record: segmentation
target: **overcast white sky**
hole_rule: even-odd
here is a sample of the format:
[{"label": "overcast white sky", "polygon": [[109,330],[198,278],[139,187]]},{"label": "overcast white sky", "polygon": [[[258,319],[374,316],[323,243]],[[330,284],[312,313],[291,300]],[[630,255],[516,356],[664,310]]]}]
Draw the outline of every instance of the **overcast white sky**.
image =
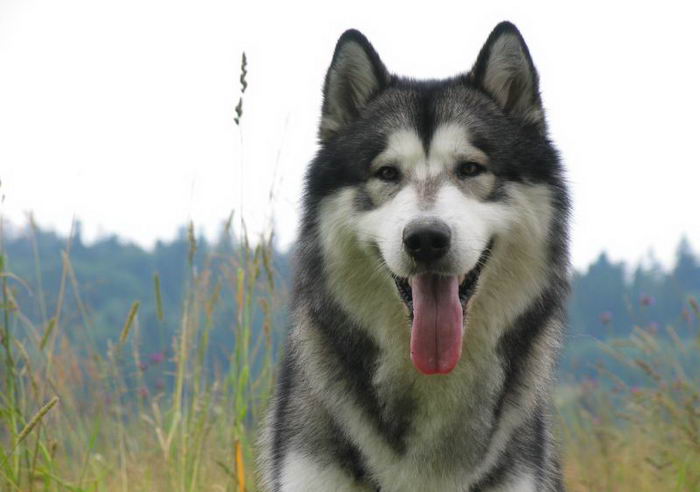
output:
[{"label": "overcast white sky", "polygon": [[[582,268],[606,248],[613,258],[637,262],[653,249],[660,260],[669,263],[682,233],[700,250],[700,158],[698,148],[700,104],[700,42],[696,25],[700,10],[694,2],[526,2],[397,2],[361,1],[289,2],[189,0],[0,0],[0,191],[5,197],[1,212],[14,223],[23,223],[26,211],[33,211],[40,225],[68,232],[73,216],[81,219],[87,239],[114,232],[148,247],[158,238],[172,238],[178,226],[190,220],[212,235],[231,210],[243,211],[253,232],[273,218],[281,245],[289,245],[296,231],[303,172],[314,151],[322,82],[336,39],[348,27],[357,27],[368,36],[391,71],[433,79],[468,70],[494,24],[506,18],[516,23],[524,35],[538,69],[552,134],[566,162],[574,196],[573,263]],[[249,74],[241,129],[231,120],[238,97],[239,56],[244,49],[249,57]]]}]

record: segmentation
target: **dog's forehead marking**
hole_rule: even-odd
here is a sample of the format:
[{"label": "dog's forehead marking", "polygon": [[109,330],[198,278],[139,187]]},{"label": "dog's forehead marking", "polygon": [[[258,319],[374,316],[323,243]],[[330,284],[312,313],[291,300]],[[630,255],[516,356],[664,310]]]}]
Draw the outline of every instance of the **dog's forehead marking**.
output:
[{"label": "dog's forehead marking", "polygon": [[439,126],[435,131],[431,140],[429,152],[428,156],[431,163],[430,167],[433,172],[441,172],[445,167],[453,165],[457,161],[465,160],[477,162],[484,165],[488,160],[486,154],[471,143],[472,138],[468,128],[464,125],[456,123],[447,123]]},{"label": "dog's forehead marking", "polygon": [[414,179],[418,181],[428,181],[446,171],[458,160],[471,160],[484,164],[487,160],[486,155],[471,143],[469,131],[466,126],[456,123],[446,123],[437,127],[430,140],[429,147],[426,152],[424,142],[415,130],[407,128],[401,128],[388,135],[386,149],[379,155],[378,162],[383,163],[395,162],[401,165],[404,169],[409,170],[414,174]]},{"label": "dog's forehead marking", "polygon": [[386,148],[376,159],[374,165],[378,167],[385,165],[399,165],[407,176],[409,180],[408,185],[416,189],[422,208],[430,208],[442,186],[450,182],[449,175],[456,163],[460,161],[474,161],[485,165],[488,160],[487,156],[471,143],[469,130],[465,125],[454,122],[448,122],[438,126],[432,135],[427,150],[425,142],[415,129],[404,127],[396,130],[388,135]]},{"label": "dog's forehead marking", "polygon": [[463,152],[468,145],[468,140],[469,136],[467,130],[464,126],[452,123],[440,125],[435,131],[430,142],[429,156],[432,161],[443,161],[449,159],[455,154],[461,151]]},{"label": "dog's forehead marking", "polygon": [[387,162],[396,162],[407,168],[416,167],[425,162],[426,158],[424,147],[418,135],[414,130],[403,128],[393,132],[388,136],[386,148],[380,155],[378,160],[382,163]]}]

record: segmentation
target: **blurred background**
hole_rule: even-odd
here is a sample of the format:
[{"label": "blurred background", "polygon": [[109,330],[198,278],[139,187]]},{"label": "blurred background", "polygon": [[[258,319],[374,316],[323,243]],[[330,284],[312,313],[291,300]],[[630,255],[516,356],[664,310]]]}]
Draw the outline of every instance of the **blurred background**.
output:
[{"label": "blurred background", "polygon": [[315,152],[323,79],[338,36],[350,26],[365,32],[392,73],[435,79],[468,71],[492,28],[501,20],[512,20],[525,36],[539,73],[551,136],[562,153],[574,200],[572,248],[575,269],[568,341],[559,368],[558,400],[567,478],[570,490],[700,490],[700,366],[698,304],[700,293],[700,160],[695,145],[700,109],[699,42],[695,30],[700,6],[682,2],[585,2],[434,2],[420,7],[398,2],[282,2],[188,1],[0,0],[0,342],[0,490],[227,490],[254,490],[254,433],[274,379],[274,368],[285,333],[291,250],[297,229],[304,170]]}]

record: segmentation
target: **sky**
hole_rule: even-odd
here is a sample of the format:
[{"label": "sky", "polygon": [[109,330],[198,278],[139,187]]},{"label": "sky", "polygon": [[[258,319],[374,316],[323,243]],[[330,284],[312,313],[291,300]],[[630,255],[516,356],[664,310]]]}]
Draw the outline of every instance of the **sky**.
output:
[{"label": "sky", "polygon": [[[75,218],[82,222],[83,237],[90,241],[114,233],[149,248],[159,239],[171,239],[188,220],[212,238],[231,212],[255,235],[274,229],[280,247],[293,243],[297,228],[304,170],[315,152],[322,83],[337,38],[347,28],[356,27],[366,34],[391,72],[421,78],[440,78],[468,71],[491,29],[501,20],[512,20],[521,30],[538,69],[551,135],[563,157],[574,200],[572,251],[574,266],[584,268],[605,249],[613,259],[636,263],[654,257],[669,266],[682,234],[700,251],[700,156],[697,143],[700,130],[700,43],[695,26],[700,8],[693,2],[486,2],[384,2],[357,0],[350,2],[291,2],[192,0],[0,0],[0,195],[4,195],[0,210],[6,222],[23,225],[30,210],[39,224],[67,234]],[[244,50],[249,60],[241,126],[232,121],[239,96],[240,56]]]}]

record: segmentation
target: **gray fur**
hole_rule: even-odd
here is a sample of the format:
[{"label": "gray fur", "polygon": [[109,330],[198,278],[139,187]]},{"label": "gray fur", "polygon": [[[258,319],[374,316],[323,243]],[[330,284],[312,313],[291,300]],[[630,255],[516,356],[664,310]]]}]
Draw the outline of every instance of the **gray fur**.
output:
[{"label": "gray fur", "polygon": [[[568,198],[556,152],[546,136],[539,98],[537,76],[519,32],[507,22],[496,27],[470,75],[439,82],[418,82],[389,75],[376,86],[364,85],[359,97],[337,100],[336,87],[358,87],[356,82],[335,80],[348,52],[359,60],[345,76],[385,74],[382,62],[362,35],[353,30],[341,37],[326,82],[321,148],[308,173],[303,226],[297,248],[292,323],[276,391],[260,440],[260,478],[265,492],[323,491],[444,492],[563,491],[556,441],[552,436],[552,376],[565,322],[564,306],[569,283],[567,234]],[[412,217],[447,217],[456,243],[434,271],[468,276],[487,247],[490,251],[466,305],[462,357],[450,374],[428,376],[417,371],[410,359],[411,311],[402,300],[394,278],[415,275],[418,270],[394,244],[404,222]],[[454,167],[466,159],[485,165],[485,173],[469,179],[458,178]],[[394,182],[377,181],[376,170],[386,165],[396,166],[401,176]],[[362,104],[340,118],[343,101]]]}]

